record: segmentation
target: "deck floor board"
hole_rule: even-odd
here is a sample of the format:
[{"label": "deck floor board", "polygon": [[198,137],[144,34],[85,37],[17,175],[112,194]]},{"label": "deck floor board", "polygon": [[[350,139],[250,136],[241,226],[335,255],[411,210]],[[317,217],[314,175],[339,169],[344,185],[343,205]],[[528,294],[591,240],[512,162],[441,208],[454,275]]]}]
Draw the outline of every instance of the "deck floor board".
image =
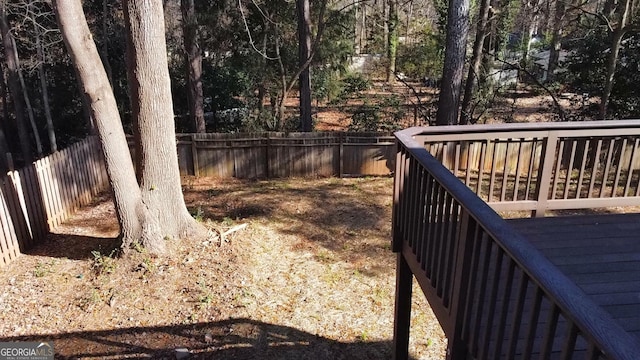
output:
[{"label": "deck floor board", "polygon": [[558,217],[515,219],[508,220],[510,224],[555,264],[564,273],[571,279],[597,304],[601,306],[626,330],[640,339],[640,214],[605,214]]}]

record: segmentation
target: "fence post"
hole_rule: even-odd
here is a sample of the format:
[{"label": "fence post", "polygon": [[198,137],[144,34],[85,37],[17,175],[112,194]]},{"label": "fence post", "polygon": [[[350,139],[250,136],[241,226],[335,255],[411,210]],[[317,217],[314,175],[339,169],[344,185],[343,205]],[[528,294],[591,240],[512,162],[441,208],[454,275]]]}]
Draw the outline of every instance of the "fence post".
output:
[{"label": "fence post", "polygon": [[343,160],[344,154],[344,143],[346,140],[346,135],[344,132],[340,132],[339,139],[339,166],[338,177],[342,179],[344,172],[344,158]]},{"label": "fence post", "polygon": [[196,134],[194,133],[192,134],[191,135],[191,142],[192,159],[194,171],[194,176],[199,177],[200,175],[199,163],[198,158],[198,153],[196,139]]},{"label": "fence post", "polygon": [[266,141],[265,160],[266,174],[266,178],[269,179],[271,178],[270,161],[271,141],[270,134],[268,131],[266,134]]},{"label": "fence post", "polygon": [[538,183],[536,189],[536,208],[533,213],[533,216],[538,217],[544,217],[548,199],[550,183],[555,160],[558,140],[557,132],[551,130],[546,137],[546,141],[543,147],[541,162],[542,169],[539,174],[538,179]]}]

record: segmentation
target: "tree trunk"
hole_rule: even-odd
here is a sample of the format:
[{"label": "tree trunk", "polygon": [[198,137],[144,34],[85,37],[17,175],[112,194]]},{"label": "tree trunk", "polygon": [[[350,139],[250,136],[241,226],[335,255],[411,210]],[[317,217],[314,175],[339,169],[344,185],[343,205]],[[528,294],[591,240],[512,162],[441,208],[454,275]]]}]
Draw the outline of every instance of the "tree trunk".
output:
[{"label": "tree trunk", "polygon": [[153,215],[160,237],[156,236],[146,245],[158,250],[164,246],[163,237],[175,237],[180,238],[190,235],[202,235],[204,229],[191,216],[186,207],[182,192],[178,163],[173,109],[165,39],[163,6],[161,0],[138,1],[132,0],[124,0],[125,20],[127,40],[127,67],[134,125],[141,136],[137,150],[139,155],[137,164],[141,172],[140,189],[143,203]]},{"label": "tree trunk", "polygon": [[311,94],[310,66],[307,63],[311,53],[311,42],[310,15],[309,0],[297,0],[296,3],[298,23],[298,36],[299,42],[298,51],[298,59],[299,65],[302,69],[299,76],[299,89],[300,99],[299,103],[300,117],[300,130],[304,132],[309,132],[313,130]]},{"label": "tree trunk", "polygon": [[44,67],[45,59],[44,51],[41,40],[40,29],[34,17],[32,19],[35,31],[36,31],[35,36],[36,47],[38,58],[38,71],[41,89],[41,93],[43,102],[43,107],[46,120],[46,125],[48,137],[49,138],[50,150],[53,153],[57,152],[57,144],[54,126],[49,103],[49,96],[47,86],[46,72]]},{"label": "tree trunk", "polygon": [[202,57],[199,45],[198,32],[198,24],[195,11],[194,0],[181,0],[181,8],[183,23],[183,33],[187,73],[187,93],[189,109],[189,115],[194,131],[198,133],[205,133],[206,129],[204,116],[202,78]]},{"label": "tree trunk", "polygon": [[43,151],[42,144],[39,133],[30,99],[20,66],[19,55],[17,51],[17,47],[13,38],[12,38],[14,54],[16,64],[18,73],[18,77],[24,100],[25,106],[31,127],[34,140],[35,140],[37,153],[38,157],[42,157]]},{"label": "tree trunk", "polygon": [[471,122],[473,117],[472,110],[472,101],[475,87],[482,62],[482,51],[488,30],[488,24],[490,4],[490,0],[482,0],[480,4],[477,29],[476,30],[476,35],[473,47],[473,51],[466,82],[465,85],[465,90],[462,103],[462,107],[460,120],[460,124],[467,124]]},{"label": "tree trunk", "polygon": [[3,68],[4,67],[0,66],[0,92],[2,100],[3,118],[0,122],[0,169],[3,173],[9,170],[9,164],[8,157],[10,156],[10,152],[5,133],[5,126],[8,122],[9,117],[8,114],[7,103],[6,88],[4,80],[4,73]]},{"label": "tree trunk", "polygon": [[7,67],[8,74],[7,75],[9,88],[13,101],[19,140],[24,163],[31,163],[33,159],[30,143],[31,143],[24,115],[24,106],[22,92],[19,79],[18,67],[14,55],[15,51],[9,26],[6,13],[6,4],[3,2],[0,6],[0,30],[2,33],[2,38],[4,50],[5,60]]},{"label": "tree trunk", "polygon": [[388,22],[387,55],[388,60],[386,77],[387,82],[391,83],[395,81],[396,64],[396,58],[398,43],[398,26],[399,24],[398,17],[397,0],[388,0]]},{"label": "tree trunk", "polygon": [[81,0],[56,0],[53,4],[60,30],[78,77],[82,93],[87,97],[101,143],[109,180],[113,191],[117,217],[121,228],[121,237],[124,242],[129,243],[142,239],[144,233],[149,233],[148,229],[143,229],[143,223],[151,219],[151,214],[143,202],[141,194],[136,179],[132,161],[115,99],[105,70],[101,63],[99,54],[87,24],[82,7]]},{"label": "tree trunk", "polygon": [[555,80],[555,74],[559,61],[559,56],[561,49],[562,31],[564,27],[563,25],[566,13],[566,5],[564,0],[556,0],[556,5],[554,18],[553,31],[549,56],[548,65],[547,81],[551,82]]},{"label": "tree trunk", "polygon": [[601,97],[600,110],[600,119],[606,119],[607,115],[607,110],[610,97],[613,88],[615,71],[616,71],[618,57],[622,41],[625,35],[629,30],[628,25],[631,21],[631,15],[633,7],[633,3],[632,0],[624,0],[624,3],[618,4],[618,8],[620,13],[620,19],[613,32],[610,50],[607,57],[604,89]]},{"label": "tree trunk", "polygon": [[453,125],[457,124],[459,111],[461,86],[462,82],[466,50],[466,44],[469,27],[469,0],[451,0],[449,3],[447,22],[446,44],[443,75],[436,119],[436,125]]},{"label": "tree trunk", "polygon": [[[55,0],[53,5],[62,35],[78,77],[82,92],[89,100],[91,112],[94,119],[104,154],[108,176],[113,190],[116,212],[121,229],[122,248],[125,252],[134,244],[145,246],[151,254],[164,252],[164,237],[178,235],[193,221],[186,210],[180,189],[172,114],[162,113],[163,107],[171,107],[171,101],[167,99],[168,79],[164,84],[156,83],[154,87],[152,80],[166,74],[161,70],[166,68],[166,55],[153,52],[148,48],[139,48],[140,34],[136,31],[143,31],[147,41],[161,42],[158,46],[164,48],[164,34],[158,39],[158,28],[163,24],[142,22],[138,13],[131,13],[135,23],[128,22],[128,27],[133,28],[133,47],[130,55],[135,60],[131,70],[135,71],[134,95],[136,115],[140,115],[140,110],[158,110],[156,118],[141,117],[138,122],[146,128],[152,128],[150,133],[146,131],[141,132],[144,136],[141,157],[145,181],[139,187],[114,96],[105,70],[101,63],[99,54],[88,27],[82,8],[81,0]],[[151,75],[145,66],[139,66],[139,56],[152,57],[146,65],[155,71]],[[165,62],[165,67],[155,67],[162,58]],[[156,8],[156,12],[149,13],[158,22]],[[160,106],[153,108],[150,103],[159,102]],[[173,195],[177,184],[179,196]],[[159,171],[162,175],[154,178]],[[145,85],[141,88],[141,79]]]}]

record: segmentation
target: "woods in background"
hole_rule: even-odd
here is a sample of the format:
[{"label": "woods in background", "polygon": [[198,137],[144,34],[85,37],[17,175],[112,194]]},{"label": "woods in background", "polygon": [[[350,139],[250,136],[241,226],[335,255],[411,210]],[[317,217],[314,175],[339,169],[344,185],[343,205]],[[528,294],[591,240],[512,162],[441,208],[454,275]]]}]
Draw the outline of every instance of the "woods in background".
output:
[{"label": "woods in background", "polygon": [[[376,81],[412,87],[418,99],[417,123],[462,124],[483,122],[490,116],[492,107],[523,91],[549,95],[558,120],[637,117],[640,112],[640,97],[635,89],[640,76],[639,0],[483,0],[476,2],[429,0],[316,0],[222,1],[164,0],[165,34],[175,122],[177,132],[280,131],[313,131],[314,106],[341,104]],[[40,155],[52,152],[94,131],[93,119],[73,74],[49,1],[2,0],[0,26],[2,41],[2,118],[0,122],[0,152],[11,157],[0,156],[0,167],[27,162]],[[125,17],[121,2],[86,0],[83,7],[127,133],[133,133],[132,109],[125,60]],[[395,123],[406,99],[392,96],[354,112],[351,130],[390,130],[404,125]],[[572,92],[576,100],[588,98],[578,115],[562,107],[558,98]],[[431,89],[436,100],[424,101],[425,89]],[[357,64],[361,60],[366,62],[364,69]]]}]

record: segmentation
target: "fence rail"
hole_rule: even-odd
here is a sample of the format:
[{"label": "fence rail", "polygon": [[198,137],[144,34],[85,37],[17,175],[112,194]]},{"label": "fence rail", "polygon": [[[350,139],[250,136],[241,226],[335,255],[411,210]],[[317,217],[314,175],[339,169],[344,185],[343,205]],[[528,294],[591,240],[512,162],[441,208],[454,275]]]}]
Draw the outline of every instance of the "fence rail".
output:
[{"label": "fence rail", "polygon": [[81,206],[89,203],[97,193],[108,187],[108,182],[97,137],[90,137],[56,153],[41,159],[19,170],[11,171],[0,178],[0,268],[16,258],[23,251],[44,240],[47,234],[65,220]]},{"label": "fence rail", "polygon": [[[527,240],[495,213],[484,200],[499,208],[500,201],[515,203],[521,209],[544,210],[561,206],[552,201],[566,201],[572,206],[590,206],[617,203],[624,197],[639,205],[636,160],[640,121],[619,121],[573,124],[462,127],[433,129],[415,128],[396,133],[398,145],[394,189],[393,228],[393,249],[398,255],[394,349],[395,359],[408,359],[408,347],[412,283],[412,276],[416,278],[449,340],[448,359],[550,358],[573,359],[640,359],[640,347],[636,340],[590,299]],[[499,143],[530,144],[499,150]],[[519,198],[530,193],[531,205]],[[504,195],[507,189],[513,189],[511,198]],[[528,184],[523,190],[518,183]],[[590,201],[595,196],[604,200]]]}]

